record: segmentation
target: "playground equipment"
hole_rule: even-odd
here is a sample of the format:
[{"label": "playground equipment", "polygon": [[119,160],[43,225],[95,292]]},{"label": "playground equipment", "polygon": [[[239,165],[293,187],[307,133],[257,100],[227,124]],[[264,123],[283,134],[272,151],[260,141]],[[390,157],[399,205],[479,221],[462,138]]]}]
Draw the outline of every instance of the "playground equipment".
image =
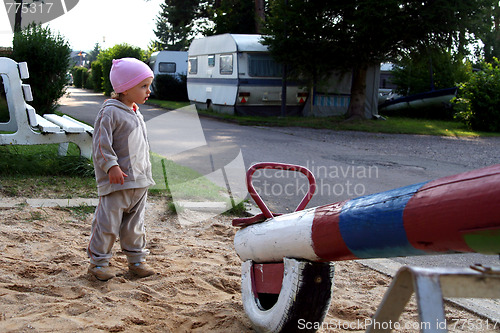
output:
[{"label": "playground equipment", "polygon": [[[456,175],[345,201],[304,210],[316,189],[314,177],[305,167],[278,163],[258,163],[247,171],[247,189],[262,212],[254,217],[235,219],[233,225],[242,227],[235,235],[234,243],[236,252],[242,261],[242,297],[245,311],[258,332],[315,332],[318,325],[303,326],[299,323],[321,323],[329,307],[333,284],[334,266],[332,262],[345,260],[467,252],[490,254],[500,254],[500,164]],[[395,278],[372,322],[396,322],[412,292],[416,293],[421,323],[433,323],[430,328],[422,324],[420,332],[447,332],[442,297],[483,297],[500,298],[500,275],[497,269],[474,267],[474,269],[451,270],[447,269],[402,268]],[[275,169],[301,172],[309,179],[309,190],[295,212],[282,215],[272,213],[252,186],[252,176],[257,169]],[[390,332],[391,328],[385,325],[367,327],[367,332]]]},{"label": "playground equipment", "polygon": [[30,85],[22,83],[22,79],[30,78],[26,62],[17,63],[11,59],[2,57],[0,60],[0,73],[3,83],[9,111],[9,120],[5,123],[0,123],[0,145],[28,145],[60,143],[59,154],[66,154],[68,143],[73,142],[79,147],[81,156],[91,159],[93,127],[87,125],[67,116],[60,116],[53,114],[47,114],[43,116],[36,114],[35,109],[26,103],[33,100]]}]

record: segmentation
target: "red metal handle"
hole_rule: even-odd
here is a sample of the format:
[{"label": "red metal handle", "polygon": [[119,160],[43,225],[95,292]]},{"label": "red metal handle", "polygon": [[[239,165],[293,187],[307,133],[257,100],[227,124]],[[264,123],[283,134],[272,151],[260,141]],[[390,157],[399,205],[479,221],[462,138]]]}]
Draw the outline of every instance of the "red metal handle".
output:
[{"label": "red metal handle", "polygon": [[252,177],[255,171],[259,169],[273,169],[289,171],[295,171],[300,172],[306,176],[309,182],[309,187],[308,191],[304,197],[295,210],[296,211],[303,210],[307,205],[312,198],[316,189],[316,181],[314,175],[307,168],[297,165],[286,164],[282,163],[268,162],[263,162],[252,165],[247,172],[246,177],[247,187],[248,191],[253,199],[261,210],[263,214],[266,218],[273,218],[274,216],[262,199],[256,191],[252,183]]}]

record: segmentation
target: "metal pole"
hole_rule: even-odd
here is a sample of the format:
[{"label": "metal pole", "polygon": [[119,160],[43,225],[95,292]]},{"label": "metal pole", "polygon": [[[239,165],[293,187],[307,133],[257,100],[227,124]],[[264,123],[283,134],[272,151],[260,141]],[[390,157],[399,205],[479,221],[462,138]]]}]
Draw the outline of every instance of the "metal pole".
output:
[{"label": "metal pole", "polygon": [[282,91],[281,94],[281,116],[284,117],[286,116],[286,110],[287,90],[287,66],[285,63],[283,66]]}]

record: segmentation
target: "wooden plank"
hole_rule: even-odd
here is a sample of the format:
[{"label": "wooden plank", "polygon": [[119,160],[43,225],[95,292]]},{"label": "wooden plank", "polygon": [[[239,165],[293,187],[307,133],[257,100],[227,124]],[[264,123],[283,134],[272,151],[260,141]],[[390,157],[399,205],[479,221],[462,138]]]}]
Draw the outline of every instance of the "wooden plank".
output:
[{"label": "wooden plank", "polygon": [[46,114],[45,113],[44,118],[55,124],[59,125],[65,132],[70,133],[80,133],[85,132],[85,128],[76,124],[73,122],[60,116],[53,114]]},{"label": "wooden plank", "polygon": [[43,133],[57,133],[61,132],[61,128],[56,124],[53,123],[41,116],[37,114],[36,113],[36,118],[38,125],[38,126]]},{"label": "wooden plank", "polygon": [[21,79],[27,79],[29,78],[29,74],[28,67],[26,62],[20,62],[19,64],[18,62],[18,67]]},{"label": "wooden plank", "polygon": [[84,128],[89,134],[93,134],[94,128],[84,123],[77,120],[66,115],[62,115],[63,118],[73,122],[78,125]]},{"label": "wooden plank", "polygon": [[31,88],[29,84],[22,84],[23,94],[24,92],[24,97],[25,101],[33,101],[33,97]]},{"label": "wooden plank", "polygon": [[28,105],[27,104],[27,109],[26,109],[30,126],[35,127],[39,126],[38,125],[38,123],[35,110],[32,106]]}]

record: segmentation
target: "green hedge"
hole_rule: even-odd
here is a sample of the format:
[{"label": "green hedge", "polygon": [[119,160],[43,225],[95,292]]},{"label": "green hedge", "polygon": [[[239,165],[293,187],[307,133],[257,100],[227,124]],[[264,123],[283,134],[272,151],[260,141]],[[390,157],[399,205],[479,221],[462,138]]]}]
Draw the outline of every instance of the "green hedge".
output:
[{"label": "green hedge", "polygon": [[103,91],[103,73],[102,64],[98,61],[94,61],[91,65],[91,79],[94,91],[101,92]]},{"label": "green hedge", "polygon": [[481,131],[500,132],[500,62],[495,58],[493,63],[483,63],[482,70],[473,73],[469,81],[459,85],[459,90],[458,95],[454,102],[454,106],[457,111],[455,118],[463,122],[472,129]]},{"label": "green hedge", "polygon": [[84,88],[88,79],[89,75],[89,72],[87,68],[79,66],[75,66],[72,70],[73,80],[73,85],[78,88]]},{"label": "green hedge", "polygon": [[186,75],[180,75],[179,77],[175,77],[171,75],[156,75],[153,84],[153,93],[155,97],[162,100],[177,101],[188,101],[187,89],[186,82]]}]

